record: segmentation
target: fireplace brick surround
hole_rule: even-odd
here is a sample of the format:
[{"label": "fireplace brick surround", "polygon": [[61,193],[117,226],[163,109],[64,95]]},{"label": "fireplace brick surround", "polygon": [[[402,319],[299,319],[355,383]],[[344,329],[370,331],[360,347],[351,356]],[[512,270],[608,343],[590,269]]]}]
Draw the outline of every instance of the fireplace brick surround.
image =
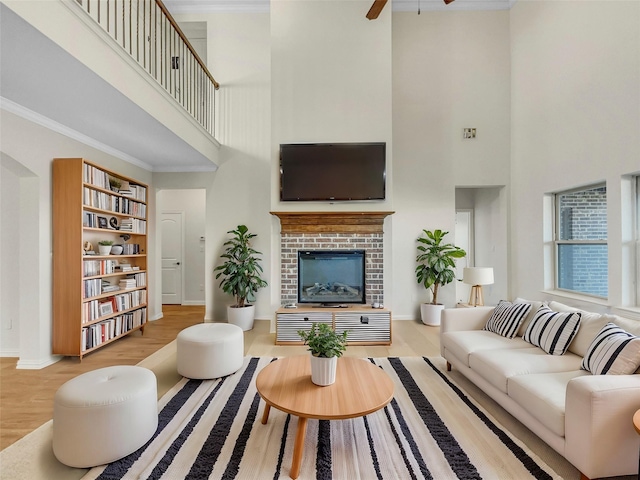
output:
[{"label": "fireplace brick surround", "polygon": [[368,304],[375,302],[384,303],[383,281],[384,277],[384,262],[383,251],[384,241],[383,226],[384,218],[394,212],[270,212],[280,218],[281,228],[280,254],[281,258],[281,304],[297,303],[297,250],[342,250],[361,249],[365,250],[365,280],[366,300]]}]

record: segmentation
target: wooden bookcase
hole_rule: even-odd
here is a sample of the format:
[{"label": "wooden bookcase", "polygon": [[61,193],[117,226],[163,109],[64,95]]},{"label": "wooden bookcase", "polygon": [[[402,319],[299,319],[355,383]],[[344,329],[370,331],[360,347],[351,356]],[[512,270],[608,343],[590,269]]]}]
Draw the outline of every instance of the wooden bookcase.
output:
[{"label": "wooden bookcase", "polygon": [[[148,318],[147,311],[148,298],[147,245],[147,185],[80,158],[56,158],[53,164],[53,354],[82,357],[117,339],[134,331],[143,330]],[[121,254],[99,255],[98,241],[110,240],[124,249]],[[118,191],[109,185],[115,178],[123,187]],[[94,254],[86,254],[87,241],[91,244]],[[109,290],[108,284],[113,288],[118,285],[118,290]]]}]

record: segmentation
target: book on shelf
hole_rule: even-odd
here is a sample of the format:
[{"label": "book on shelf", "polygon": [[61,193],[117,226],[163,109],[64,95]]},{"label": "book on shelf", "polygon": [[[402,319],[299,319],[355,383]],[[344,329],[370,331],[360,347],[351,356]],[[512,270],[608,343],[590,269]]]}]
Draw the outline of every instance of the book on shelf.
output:
[{"label": "book on shelf", "polygon": [[122,289],[129,289],[134,288],[138,285],[136,285],[136,280],[134,279],[124,279],[120,280],[119,285]]},{"label": "book on shelf", "polygon": [[121,288],[117,285],[111,284],[112,283],[107,280],[102,280],[101,292],[103,293],[107,293],[119,290]]}]

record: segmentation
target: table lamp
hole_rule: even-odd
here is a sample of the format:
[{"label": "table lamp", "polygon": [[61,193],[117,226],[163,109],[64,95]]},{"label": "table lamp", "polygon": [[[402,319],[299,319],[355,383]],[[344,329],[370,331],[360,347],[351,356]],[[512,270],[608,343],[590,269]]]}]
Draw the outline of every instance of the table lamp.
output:
[{"label": "table lamp", "polygon": [[467,267],[463,269],[463,282],[472,285],[469,301],[469,305],[474,306],[484,306],[482,286],[492,284],[494,283],[493,267]]}]

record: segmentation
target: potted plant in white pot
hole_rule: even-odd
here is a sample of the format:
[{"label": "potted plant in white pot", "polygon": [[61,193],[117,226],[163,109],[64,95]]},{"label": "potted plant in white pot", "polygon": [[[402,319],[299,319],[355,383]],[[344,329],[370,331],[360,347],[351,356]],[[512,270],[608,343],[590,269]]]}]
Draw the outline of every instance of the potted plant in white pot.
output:
[{"label": "potted plant in white pot", "polygon": [[114,243],[114,241],[108,240],[102,240],[98,242],[98,246],[99,254],[102,255],[109,255],[111,251],[112,246]]},{"label": "potted plant in white pot", "polygon": [[311,379],[314,384],[321,386],[327,386],[333,384],[335,380],[337,364],[337,359],[342,355],[346,348],[348,331],[345,331],[340,334],[336,333],[328,324],[322,323],[317,324],[313,323],[310,330],[298,330],[298,334],[309,348],[312,374]]},{"label": "potted plant in white pot", "polygon": [[259,288],[267,287],[267,282],[261,277],[263,270],[259,262],[261,253],[251,247],[251,240],[258,235],[249,232],[245,225],[239,225],[236,229],[228,231],[233,237],[223,244],[226,248],[221,257],[226,260],[213,270],[218,272],[215,279],[222,277],[219,285],[223,291],[235,298],[235,303],[227,308],[228,322],[240,326],[244,331],[252,329],[255,315],[255,305],[248,303],[255,301],[255,295]]},{"label": "potted plant in white pot", "polygon": [[423,235],[416,240],[419,241],[416,272],[417,283],[421,284],[431,292],[431,302],[421,304],[421,312],[422,322],[427,325],[440,325],[440,315],[444,305],[438,303],[439,288],[452,282],[455,278],[455,260],[466,256],[466,251],[450,243],[443,243],[443,239],[448,233],[438,229],[433,231],[423,230]]}]

